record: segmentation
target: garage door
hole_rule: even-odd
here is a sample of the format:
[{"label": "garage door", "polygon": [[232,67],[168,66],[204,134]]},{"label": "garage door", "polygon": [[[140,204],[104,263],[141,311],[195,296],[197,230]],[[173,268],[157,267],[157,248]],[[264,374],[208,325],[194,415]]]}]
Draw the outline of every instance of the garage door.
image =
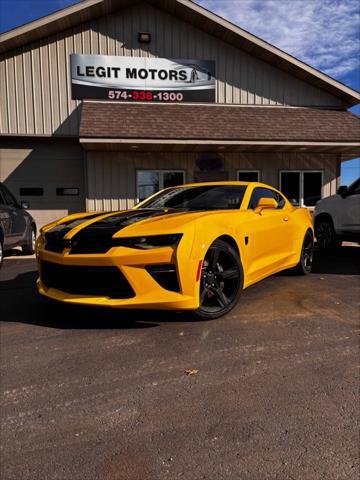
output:
[{"label": "garage door", "polygon": [[23,143],[18,142],[16,146],[9,143],[0,152],[0,179],[14,194],[19,201],[27,201],[30,205],[30,212],[35,219],[38,227],[69,214],[85,210],[85,195],[84,168],[83,152],[80,146],[75,142],[54,141]]}]

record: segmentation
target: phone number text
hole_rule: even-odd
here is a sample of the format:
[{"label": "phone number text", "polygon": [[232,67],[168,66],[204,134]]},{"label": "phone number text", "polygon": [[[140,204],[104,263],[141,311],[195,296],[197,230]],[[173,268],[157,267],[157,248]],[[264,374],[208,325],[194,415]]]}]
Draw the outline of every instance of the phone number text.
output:
[{"label": "phone number text", "polygon": [[179,92],[159,92],[155,93],[150,91],[139,91],[135,90],[130,92],[122,90],[108,90],[108,99],[113,100],[139,101],[156,101],[175,102],[179,102],[183,101],[184,97],[183,93]]}]

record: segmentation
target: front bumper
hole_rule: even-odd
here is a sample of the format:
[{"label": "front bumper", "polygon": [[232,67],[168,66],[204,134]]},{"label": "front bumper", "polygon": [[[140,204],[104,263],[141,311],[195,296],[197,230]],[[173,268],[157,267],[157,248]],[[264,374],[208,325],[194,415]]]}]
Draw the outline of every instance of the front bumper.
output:
[{"label": "front bumper", "polygon": [[[136,250],[124,247],[114,247],[105,254],[70,255],[66,249],[63,253],[57,253],[46,251],[43,247],[38,249],[38,264],[41,271],[42,262],[47,262],[61,266],[61,270],[66,272],[66,267],[102,267],[119,270],[130,286],[133,291],[134,295],[129,298],[112,298],[101,293],[96,294],[96,284],[91,295],[83,295],[66,292],[66,285],[60,289],[47,286],[44,281],[40,271],[40,277],[37,282],[38,292],[49,298],[67,303],[130,309],[196,309],[199,305],[199,284],[196,279],[198,260],[189,256],[192,247],[182,240],[181,247],[165,247],[148,250]],[[145,268],[151,265],[167,265],[170,264],[175,265],[178,277],[179,292],[170,291],[162,287]]]}]

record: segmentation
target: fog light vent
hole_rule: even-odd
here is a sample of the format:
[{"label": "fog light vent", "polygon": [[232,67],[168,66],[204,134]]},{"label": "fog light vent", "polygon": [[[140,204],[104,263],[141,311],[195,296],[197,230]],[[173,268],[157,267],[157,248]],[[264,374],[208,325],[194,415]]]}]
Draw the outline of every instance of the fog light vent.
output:
[{"label": "fog light vent", "polygon": [[149,273],[161,287],[167,290],[176,292],[180,292],[180,288],[178,280],[177,273],[175,265],[171,264],[165,264],[160,265],[155,265],[147,266],[146,269]]}]

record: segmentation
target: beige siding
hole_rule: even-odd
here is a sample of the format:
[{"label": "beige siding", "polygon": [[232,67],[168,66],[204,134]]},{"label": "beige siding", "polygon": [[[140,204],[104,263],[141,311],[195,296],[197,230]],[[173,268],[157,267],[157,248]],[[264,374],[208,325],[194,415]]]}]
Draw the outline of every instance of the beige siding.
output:
[{"label": "beige siding", "polygon": [[[200,153],[185,152],[181,153],[153,152],[149,153],[103,152],[87,152],[87,179],[88,187],[87,210],[114,210],[130,208],[137,202],[136,185],[136,169],[181,169],[185,171],[185,181],[190,182],[194,181],[195,162]],[[235,180],[237,169],[253,169],[261,171],[261,181],[277,188],[279,187],[279,170],[295,169],[302,170],[323,170],[323,196],[328,196],[336,192],[337,184],[337,156],[333,154],[267,153],[225,153],[224,158],[224,169],[228,174],[229,180]]]},{"label": "beige siding", "polygon": [[[85,178],[83,152],[80,146],[74,142],[61,142],[52,140],[48,142],[39,141],[35,142],[16,142],[8,140],[4,141],[0,149],[0,181],[5,183],[19,200],[27,200],[30,204],[30,212],[35,218],[38,228],[47,223],[70,213],[85,210]],[[20,197],[20,187],[43,187],[45,196],[39,197],[32,196],[26,197]],[[56,196],[56,187],[78,187],[80,191],[80,196]]]},{"label": "beige siding", "polygon": [[[198,58],[216,60],[217,102],[235,104],[333,106],[341,105],[340,100],[320,89],[293,77],[289,74],[266,63],[198,29],[147,4],[141,4],[41,40],[41,41],[3,55],[0,59],[0,133],[25,134],[36,134],[77,135],[79,116],[78,108],[79,102],[71,100],[70,69],[70,53],[80,53],[129,56],[187,58]],[[152,44],[146,46],[140,45],[137,41],[137,33],[141,30],[149,30],[153,36]]]}]

